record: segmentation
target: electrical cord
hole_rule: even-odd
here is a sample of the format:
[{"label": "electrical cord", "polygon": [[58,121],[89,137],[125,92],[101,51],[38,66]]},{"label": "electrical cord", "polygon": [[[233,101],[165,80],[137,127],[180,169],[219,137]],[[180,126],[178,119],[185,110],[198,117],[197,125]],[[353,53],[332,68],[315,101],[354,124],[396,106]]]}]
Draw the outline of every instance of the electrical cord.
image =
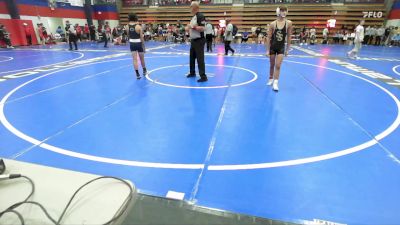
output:
[{"label": "electrical cord", "polygon": [[129,187],[130,191],[128,200],[127,200],[119,213],[110,220],[103,224],[109,224],[117,219],[122,216],[122,215],[126,210],[130,203],[132,199],[133,190],[131,186],[129,183],[122,179],[110,176],[103,176],[91,180],[86,183],[76,190],[75,192],[70,199],[63,211],[56,224],[61,224],[61,220],[62,220],[67,210],[75,197],[79,192],[81,190],[86,186],[89,185],[89,184],[101,179],[115,179],[124,183]]},{"label": "electrical cord", "polygon": [[[17,215],[21,223],[21,225],[25,225],[25,224],[22,214],[15,210],[10,209],[8,210],[4,210],[6,211],[2,212],[2,215],[8,213],[13,213]],[[1,218],[1,214],[0,216]]]},{"label": "electrical cord", "polygon": [[0,158],[0,175],[4,173],[6,168],[5,164],[3,160],[3,159]]},{"label": "electrical cord", "polygon": [[18,202],[12,205],[0,213],[0,218],[7,213],[13,213],[17,215],[22,225],[26,225],[22,214],[15,210],[18,207],[24,204],[32,204],[37,206],[43,211],[46,216],[53,224],[57,225],[61,225],[61,222],[65,215],[69,207],[76,196],[83,188],[92,183],[98,180],[103,179],[112,179],[117,180],[125,184],[129,187],[129,198],[125,201],[123,206],[116,215],[109,220],[103,225],[107,225],[118,219],[124,214],[133,198],[133,189],[129,183],[122,179],[116,177],[108,176],[104,176],[95,178],[87,182],[78,188],[74,193],[68,202],[58,220],[56,220],[51,216],[43,205],[38,202],[32,201],[28,201],[34,193],[35,189],[35,185],[33,181],[29,177],[18,174],[10,174],[8,179],[23,178],[27,179],[31,185],[31,190],[30,194],[26,197],[24,201]]},{"label": "electrical cord", "polygon": [[[32,204],[38,206],[39,206],[49,220],[56,224],[56,220],[50,216],[50,215],[43,205],[37,202],[33,201],[22,201],[24,202],[19,202],[11,206],[7,209],[4,211],[7,212],[13,210],[20,206],[24,204]],[[0,213],[0,219],[2,214],[3,213]]]},{"label": "electrical cord", "polygon": [[19,177],[27,179],[30,183],[31,185],[31,191],[30,193],[24,201],[28,201],[29,197],[30,199],[33,194],[34,194],[35,190],[35,186],[33,180],[26,176],[23,175]]}]

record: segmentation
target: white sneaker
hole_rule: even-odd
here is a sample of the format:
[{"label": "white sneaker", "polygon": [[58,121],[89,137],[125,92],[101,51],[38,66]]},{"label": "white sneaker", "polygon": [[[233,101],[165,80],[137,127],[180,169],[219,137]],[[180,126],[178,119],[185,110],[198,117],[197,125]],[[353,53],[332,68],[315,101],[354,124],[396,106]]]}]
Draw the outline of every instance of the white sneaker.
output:
[{"label": "white sneaker", "polygon": [[278,80],[275,80],[273,83],[273,90],[275,91],[279,91],[278,84]]},{"label": "white sneaker", "polygon": [[273,84],[274,80],[275,79],[269,79],[269,81],[267,83],[268,86],[271,86]]}]

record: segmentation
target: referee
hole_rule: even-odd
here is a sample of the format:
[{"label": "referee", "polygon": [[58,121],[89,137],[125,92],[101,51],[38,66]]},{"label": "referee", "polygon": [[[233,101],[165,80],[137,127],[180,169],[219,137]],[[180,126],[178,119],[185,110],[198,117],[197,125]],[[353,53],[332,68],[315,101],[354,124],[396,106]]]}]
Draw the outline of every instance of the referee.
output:
[{"label": "referee", "polygon": [[198,67],[200,78],[197,82],[204,82],[208,80],[205,72],[204,53],[205,39],[204,35],[205,25],[206,24],[204,15],[199,12],[199,3],[194,0],[191,4],[191,13],[194,15],[186,29],[190,34],[191,43],[190,52],[190,73],[186,75],[188,78],[196,76],[195,69],[195,59],[197,58]]}]

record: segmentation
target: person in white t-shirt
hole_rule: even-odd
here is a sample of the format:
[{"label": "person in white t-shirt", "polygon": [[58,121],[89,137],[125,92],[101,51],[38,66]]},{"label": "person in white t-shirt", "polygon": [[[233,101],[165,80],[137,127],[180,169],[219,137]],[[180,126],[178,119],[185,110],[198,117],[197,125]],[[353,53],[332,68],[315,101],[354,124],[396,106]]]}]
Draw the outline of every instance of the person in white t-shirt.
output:
[{"label": "person in white t-shirt", "polygon": [[213,45],[215,48],[215,46],[217,39],[218,33],[218,29],[215,25],[213,33]]},{"label": "person in white t-shirt", "polygon": [[315,44],[316,36],[316,30],[314,25],[310,30],[310,44],[313,45]]},{"label": "person in white t-shirt", "polygon": [[328,28],[325,27],[323,30],[323,42],[321,43],[326,44],[328,44],[328,40],[329,36],[328,38],[329,32]]},{"label": "person in white t-shirt", "polygon": [[380,44],[381,46],[381,42],[383,39],[385,31],[385,29],[382,25],[381,27],[377,29],[377,34],[376,36],[375,45],[379,46]]},{"label": "person in white t-shirt", "polygon": [[253,26],[251,29],[252,35],[255,36],[256,34],[257,26]]},{"label": "person in white t-shirt", "polygon": [[355,45],[353,49],[347,53],[347,56],[350,58],[354,58],[358,59],[359,58],[358,55],[362,45],[364,38],[364,28],[363,26],[365,21],[363,20],[362,19],[357,27],[356,26],[355,32],[354,45]]},{"label": "person in white t-shirt", "polygon": [[205,31],[207,47],[207,52],[212,52],[213,33],[214,31],[211,23],[207,22],[205,27]]},{"label": "person in white t-shirt", "polygon": [[226,28],[224,35],[225,45],[225,55],[228,55],[228,52],[231,51],[232,53],[233,56],[235,51],[233,48],[232,49],[230,45],[234,38],[233,35],[233,24],[232,24],[230,19],[227,19],[226,22],[227,25]]},{"label": "person in white t-shirt", "polygon": [[73,50],[72,46],[72,42],[74,44],[75,48],[75,50],[78,50],[77,43],[77,34],[76,30],[77,24],[74,26],[70,25],[68,29],[69,36],[68,34],[69,40],[69,46],[70,46],[69,50]]},{"label": "person in white t-shirt", "polygon": [[370,30],[370,37],[367,44],[370,45],[373,43],[374,39],[376,39],[377,29],[375,26],[373,27],[371,27]]}]

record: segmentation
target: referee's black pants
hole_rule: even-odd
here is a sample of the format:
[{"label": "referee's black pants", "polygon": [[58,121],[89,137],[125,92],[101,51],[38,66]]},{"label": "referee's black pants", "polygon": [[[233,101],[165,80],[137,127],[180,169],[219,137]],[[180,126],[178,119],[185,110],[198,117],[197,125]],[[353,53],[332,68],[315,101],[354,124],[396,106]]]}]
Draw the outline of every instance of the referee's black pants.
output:
[{"label": "referee's black pants", "polygon": [[77,36],[73,34],[69,34],[69,42],[70,50],[74,49],[72,47],[72,43],[74,43],[75,49],[76,50],[78,50],[77,43]]},{"label": "referee's black pants", "polygon": [[201,78],[206,78],[205,70],[204,51],[205,42],[205,38],[199,38],[197,39],[192,39],[191,41],[190,54],[190,74],[195,74],[195,60],[197,59],[199,73]]}]

